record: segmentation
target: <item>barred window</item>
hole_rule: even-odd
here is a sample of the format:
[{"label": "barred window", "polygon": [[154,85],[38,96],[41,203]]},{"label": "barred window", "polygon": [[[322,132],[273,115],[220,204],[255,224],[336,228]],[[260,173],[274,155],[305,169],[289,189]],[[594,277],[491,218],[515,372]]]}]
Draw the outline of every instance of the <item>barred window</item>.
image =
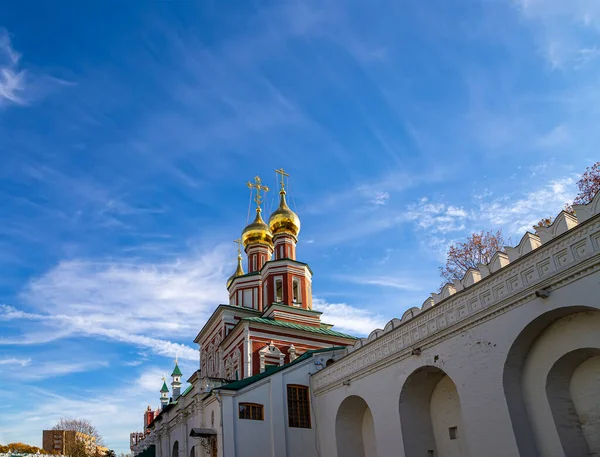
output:
[{"label": "barred window", "polygon": [[307,386],[297,385],[288,385],[287,388],[288,412],[289,427],[306,428],[311,428],[310,409],[309,390]]},{"label": "barred window", "polygon": [[239,403],[239,419],[260,420],[264,420],[263,405],[251,403]]}]

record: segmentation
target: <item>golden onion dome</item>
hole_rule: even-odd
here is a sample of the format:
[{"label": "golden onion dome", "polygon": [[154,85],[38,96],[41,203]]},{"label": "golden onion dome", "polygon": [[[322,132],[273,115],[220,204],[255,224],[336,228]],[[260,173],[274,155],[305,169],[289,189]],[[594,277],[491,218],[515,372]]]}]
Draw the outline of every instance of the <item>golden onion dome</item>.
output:
[{"label": "golden onion dome", "polygon": [[271,215],[269,219],[269,227],[273,235],[281,234],[285,233],[297,237],[300,230],[300,219],[287,205],[285,197],[286,193],[285,190],[280,190],[280,202],[279,206]]},{"label": "golden onion dome", "polygon": [[267,224],[263,220],[261,216],[261,210],[260,207],[256,209],[256,216],[253,222],[244,228],[241,238],[244,248],[251,244],[264,244],[272,247],[272,234]]}]

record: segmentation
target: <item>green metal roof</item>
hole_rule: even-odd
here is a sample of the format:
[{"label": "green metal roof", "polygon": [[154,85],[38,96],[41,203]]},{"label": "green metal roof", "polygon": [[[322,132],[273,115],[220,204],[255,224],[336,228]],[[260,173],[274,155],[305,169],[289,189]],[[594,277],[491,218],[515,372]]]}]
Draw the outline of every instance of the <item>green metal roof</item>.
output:
[{"label": "green metal roof", "polygon": [[336,347],[333,347],[307,351],[295,360],[287,364],[273,368],[253,376],[221,386],[216,389],[227,390],[239,390],[256,382],[296,364],[310,357],[314,354],[322,352],[326,352],[334,350],[345,349],[341,345]]},{"label": "green metal roof", "polygon": [[332,330],[325,328],[309,326],[310,325],[303,325],[277,320],[271,318],[253,317],[248,317],[241,320],[245,321],[254,322],[264,324],[271,325],[316,333],[343,338],[356,339],[356,337]]},{"label": "green metal roof", "polygon": [[182,396],[184,396],[192,390],[193,386],[194,385],[189,385],[184,391],[181,395]]},{"label": "green metal roof", "polygon": [[177,362],[176,363],[173,372],[171,376],[182,376],[182,373],[179,368]]},{"label": "green metal roof", "polygon": [[163,385],[160,391],[161,392],[169,392],[169,390],[166,384],[166,381],[163,381]]}]

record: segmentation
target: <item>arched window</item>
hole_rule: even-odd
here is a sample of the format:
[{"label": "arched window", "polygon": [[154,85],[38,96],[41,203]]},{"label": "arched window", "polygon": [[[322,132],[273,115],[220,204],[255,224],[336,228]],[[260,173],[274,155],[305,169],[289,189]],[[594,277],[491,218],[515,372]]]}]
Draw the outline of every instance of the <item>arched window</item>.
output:
[{"label": "arched window", "polygon": [[173,446],[172,455],[171,457],[180,457],[178,456],[179,452],[179,444],[176,440]]}]

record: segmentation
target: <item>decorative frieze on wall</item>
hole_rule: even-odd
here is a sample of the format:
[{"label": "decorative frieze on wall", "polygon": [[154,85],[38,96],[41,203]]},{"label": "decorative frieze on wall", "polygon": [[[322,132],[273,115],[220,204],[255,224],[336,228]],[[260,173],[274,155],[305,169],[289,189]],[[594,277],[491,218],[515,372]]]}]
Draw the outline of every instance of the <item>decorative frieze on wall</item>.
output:
[{"label": "decorative frieze on wall", "polygon": [[376,329],[366,338],[358,339],[354,346],[348,348],[349,355],[339,361],[333,366],[314,375],[315,388],[319,390],[346,379],[356,373],[397,352],[417,348],[424,339],[434,337],[437,333],[442,339],[444,330],[459,323],[466,324],[474,316],[495,305],[505,303],[507,307],[517,301],[519,293],[537,284],[541,285],[550,278],[595,255],[600,253],[600,218],[591,219],[600,214],[600,192],[589,205],[575,205],[575,211],[584,215],[585,225],[579,226],[577,217],[562,211],[549,227],[536,227],[536,234],[527,232],[516,247],[505,247],[505,252],[497,253],[487,265],[480,265],[478,269],[470,269],[461,280],[444,286],[439,294],[433,293],[423,304],[421,308],[414,307],[407,310],[400,319],[393,319],[382,329]]}]

